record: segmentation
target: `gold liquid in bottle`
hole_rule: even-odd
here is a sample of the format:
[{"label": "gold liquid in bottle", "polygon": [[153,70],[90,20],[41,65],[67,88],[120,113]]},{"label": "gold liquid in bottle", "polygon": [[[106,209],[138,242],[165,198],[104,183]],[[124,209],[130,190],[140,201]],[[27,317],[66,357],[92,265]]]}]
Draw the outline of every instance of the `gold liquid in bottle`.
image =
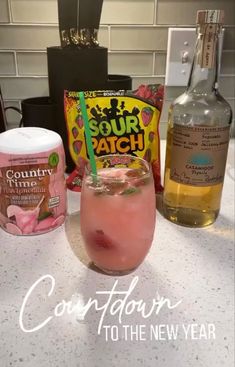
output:
[{"label": "gold liquid in bottle", "polygon": [[214,185],[204,187],[200,187],[178,183],[170,179],[171,144],[173,135],[173,129],[168,130],[167,143],[167,153],[165,171],[165,182],[164,184],[167,189],[164,194],[164,210],[166,218],[173,222],[187,226],[194,227],[203,227],[212,224],[216,219],[219,213],[222,190],[223,184],[221,183]]},{"label": "gold liquid in bottle", "polygon": [[191,227],[202,227],[212,224],[216,219],[219,213],[227,154],[229,135],[229,126],[232,120],[232,114],[230,106],[219,93],[217,80],[219,64],[218,55],[218,38],[221,28],[223,17],[223,11],[199,11],[197,15],[198,31],[198,36],[195,53],[187,90],[173,102],[169,112],[165,169],[163,204],[165,217],[175,223]]}]

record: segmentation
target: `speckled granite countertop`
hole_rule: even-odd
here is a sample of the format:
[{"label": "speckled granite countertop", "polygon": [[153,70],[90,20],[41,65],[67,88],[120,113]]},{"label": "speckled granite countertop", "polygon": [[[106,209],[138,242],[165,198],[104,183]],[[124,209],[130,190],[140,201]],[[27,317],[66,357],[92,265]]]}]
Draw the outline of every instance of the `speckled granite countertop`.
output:
[{"label": "speckled granite countertop", "polygon": [[[88,266],[89,262],[83,249],[79,229],[79,194],[69,192],[69,214],[66,224],[53,232],[35,237],[14,237],[1,231],[0,236],[0,367],[29,367],[156,367],[188,367],[193,366],[214,367],[219,366],[232,367],[234,359],[233,323],[233,301],[234,282],[233,259],[234,233],[234,141],[231,140],[220,216],[214,225],[205,229],[190,229],[174,225],[166,220],[158,212],[154,242],[151,250],[144,263],[131,275],[120,277],[111,277],[96,272]],[[112,290],[123,294],[98,293]],[[89,310],[84,307],[88,305],[89,298],[93,302]],[[142,313],[145,304],[145,317]]]}]

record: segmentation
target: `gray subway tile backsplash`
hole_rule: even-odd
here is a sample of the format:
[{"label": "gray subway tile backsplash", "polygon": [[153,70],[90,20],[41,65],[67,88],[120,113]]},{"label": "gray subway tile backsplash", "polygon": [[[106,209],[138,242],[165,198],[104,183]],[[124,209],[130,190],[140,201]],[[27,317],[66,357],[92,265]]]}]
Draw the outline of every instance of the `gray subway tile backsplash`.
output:
[{"label": "gray subway tile backsplash", "polygon": [[228,98],[235,98],[235,76],[221,76],[219,79],[219,88],[223,97],[227,99]]},{"label": "gray subway tile backsplash", "polygon": [[19,127],[19,126],[21,119],[21,114],[15,110],[9,107],[11,107],[18,108],[20,111],[21,106],[19,101],[9,100],[11,101],[5,100],[4,103],[4,107],[9,109],[6,110],[6,118],[8,126],[12,127],[11,128],[15,127]]},{"label": "gray subway tile backsplash", "polygon": [[133,88],[133,89],[137,89],[141,84],[164,84],[164,77],[151,76],[141,77],[135,77],[134,75],[133,80],[132,84]]},{"label": "gray subway tile backsplash", "polygon": [[159,50],[166,50],[167,42],[167,35],[168,31],[166,27],[140,27],[136,26],[130,27],[111,27],[110,44],[110,50],[153,50],[151,51]]},{"label": "gray subway tile backsplash", "polygon": [[46,52],[17,52],[16,55],[18,67],[18,71],[19,75],[25,76],[26,75],[47,76],[48,72],[47,67],[47,56]]},{"label": "gray subway tile backsplash", "polygon": [[1,0],[0,3],[0,23],[8,23],[10,20],[8,8],[8,0]]},{"label": "gray subway tile backsplash", "polygon": [[101,21],[102,24],[153,24],[154,16],[154,4],[155,0],[121,0],[117,1],[109,0],[104,0]]},{"label": "gray subway tile backsplash", "polygon": [[155,53],[155,57],[154,74],[157,75],[165,75],[166,65],[166,53]]},{"label": "gray subway tile backsplash", "polygon": [[[223,49],[226,50],[235,50],[235,26],[230,26],[232,27],[225,27],[226,32],[225,30],[224,40]],[[235,25],[235,21],[234,19],[234,23]]]},{"label": "gray subway tile backsplash", "polygon": [[13,22],[22,23],[58,23],[57,0],[32,0],[28,1],[22,0],[11,0],[12,18]]},{"label": "gray subway tile backsplash", "polygon": [[235,4],[235,0],[227,0],[223,1],[219,0],[203,0],[198,1],[192,0],[158,0],[157,13],[156,17],[157,21],[157,24],[164,24],[173,25],[171,24],[180,25],[195,25],[196,16],[197,10],[206,9],[223,9],[225,12],[225,24],[234,24]]},{"label": "gray subway tile backsplash", "polygon": [[[222,57],[220,84],[221,93],[229,101],[234,111],[235,97],[235,0],[200,0],[200,2],[192,0],[104,0],[99,35],[99,44],[109,48],[109,74],[130,74],[133,78],[133,88],[137,88],[142,83],[164,83],[164,79],[166,67],[166,59],[168,27],[176,26],[191,27],[195,25],[196,10],[201,9],[225,9],[225,26],[224,51]],[[24,98],[43,95],[48,95],[47,63],[46,48],[52,46],[56,46],[60,44],[58,24],[57,0],[1,0],[0,13],[0,83],[6,103],[13,102],[17,104]],[[166,98],[161,118],[160,130],[164,133],[166,129],[166,124],[169,105],[172,100],[184,91],[184,87],[166,87]],[[8,113],[8,121],[11,128],[16,122],[13,113]]]},{"label": "gray subway tile backsplash", "polygon": [[222,53],[221,68],[221,74],[231,74],[235,75],[235,51],[224,52]]},{"label": "gray subway tile backsplash", "polygon": [[[154,4],[155,0],[124,0],[118,1],[108,0],[104,0],[101,20],[101,24],[153,24],[154,16]],[[12,16],[14,22],[23,23],[47,23],[51,24],[58,23],[57,0],[32,0],[28,1],[22,0],[11,0]]]},{"label": "gray subway tile backsplash", "polygon": [[48,89],[48,82],[47,77],[4,77],[0,77],[0,83],[4,99],[17,100],[17,99],[21,100],[27,98],[41,96],[47,96],[49,92]]},{"label": "gray subway tile backsplash", "polygon": [[[155,26],[151,27],[139,26],[129,26],[131,27],[123,26],[111,26],[110,37],[110,50],[135,50],[142,51],[140,50],[166,51],[167,49],[168,27],[164,26],[163,27]],[[225,26],[225,32],[223,48],[225,50],[235,50],[235,27]]]},{"label": "gray subway tile backsplash", "polygon": [[17,25],[12,25],[0,26],[0,49],[17,50],[23,50],[21,49],[30,50],[45,50],[47,47],[59,44],[59,35],[58,28],[51,26],[29,25]]},{"label": "gray subway tile backsplash", "polygon": [[14,52],[0,52],[0,75],[15,75],[16,73],[16,69],[14,56]]},{"label": "gray subway tile backsplash", "polygon": [[135,75],[151,75],[153,71],[153,53],[110,53],[108,58],[109,62],[109,72],[113,74],[128,74]]},{"label": "gray subway tile backsplash", "polygon": [[[58,46],[60,43],[58,26],[38,25],[17,25],[14,24],[10,25],[4,25],[0,26],[0,49],[17,50],[43,50],[45,51],[47,47],[54,46]],[[108,27],[101,27],[99,34],[100,43],[104,46],[108,45]]]}]

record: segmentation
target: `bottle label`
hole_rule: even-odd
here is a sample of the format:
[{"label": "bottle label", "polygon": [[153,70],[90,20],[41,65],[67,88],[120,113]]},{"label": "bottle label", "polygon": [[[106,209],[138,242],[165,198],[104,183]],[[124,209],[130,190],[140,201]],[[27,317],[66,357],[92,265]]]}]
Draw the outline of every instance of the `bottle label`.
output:
[{"label": "bottle label", "polygon": [[62,145],[54,149],[45,152],[30,154],[14,154],[0,153],[0,227],[12,234],[17,235],[33,235],[46,232],[59,226],[64,222],[66,211],[66,195],[64,173],[64,151]]},{"label": "bottle label", "polygon": [[203,35],[202,49],[199,55],[199,64],[201,68],[213,68],[215,64],[214,61],[216,54],[216,44],[220,25],[218,24],[202,24],[201,27],[201,32]]},{"label": "bottle label", "polygon": [[199,186],[209,186],[218,184],[223,182],[226,163],[229,139],[230,126],[222,127],[188,127],[176,124],[173,126],[173,137],[172,146],[170,179],[176,182],[188,185]]}]

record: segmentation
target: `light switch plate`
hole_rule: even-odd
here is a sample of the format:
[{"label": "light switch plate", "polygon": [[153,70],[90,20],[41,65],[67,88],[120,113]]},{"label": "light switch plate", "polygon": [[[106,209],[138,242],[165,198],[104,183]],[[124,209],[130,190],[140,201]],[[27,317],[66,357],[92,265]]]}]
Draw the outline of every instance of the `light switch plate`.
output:
[{"label": "light switch plate", "polygon": [[169,28],[168,33],[167,57],[166,62],[166,71],[165,84],[168,86],[186,86],[188,82],[195,45],[196,39],[196,32],[195,28]]},{"label": "light switch plate", "polygon": [[[188,81],[195,47],[196,39],[196,28],[169,28],[168,31],[167,60],[166,58],[166,67],[165,86],[187,86]],[[220,54],[222,51],[223,42],[224,34],[224,28],[220,40]]]}]

